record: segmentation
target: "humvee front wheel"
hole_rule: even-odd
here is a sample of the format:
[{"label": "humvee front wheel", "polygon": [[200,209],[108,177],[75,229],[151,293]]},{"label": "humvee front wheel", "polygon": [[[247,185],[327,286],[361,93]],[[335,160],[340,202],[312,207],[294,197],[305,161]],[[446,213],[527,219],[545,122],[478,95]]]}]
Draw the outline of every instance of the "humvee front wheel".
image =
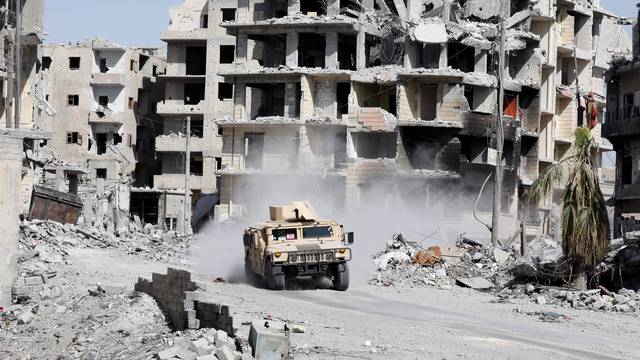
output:
[{"label": "humvee front wheel", "polygon": [[333,289],[339,291],[344,291],[348,290],[350,278],[349,269],[347,263],[337,264],[335,272],[333,276]]},{"label": "humvee front wheel", "polygon": [[280,267],[274,265],[268,262],[265,273],[266,277],[265,278],[268,288],[274,290],[284,290],[286,286],[285,275]]}]

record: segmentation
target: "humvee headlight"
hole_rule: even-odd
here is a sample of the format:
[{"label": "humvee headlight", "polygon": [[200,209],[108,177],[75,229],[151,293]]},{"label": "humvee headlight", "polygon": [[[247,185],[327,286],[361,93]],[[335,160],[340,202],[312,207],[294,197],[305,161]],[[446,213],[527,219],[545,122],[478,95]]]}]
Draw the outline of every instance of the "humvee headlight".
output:
[{"label": "humvee headlight", "polygon": [[342,248],[343,249],[338,249],[336,254],[336,258],[343,259],[349,259],[351,254],[350,249]]},{"label": "humvee headlight", "polygon": [[281,252],[277,252],[274,254],[275,258],[279,258],[283,255],[282,254]]},{"label": "humvee headlight", "polygon": [[275,252],[272,254],[272,258],[274,262],[279,262],[277,263],[286,262],[288,259],[288,254],[285,252]]}]

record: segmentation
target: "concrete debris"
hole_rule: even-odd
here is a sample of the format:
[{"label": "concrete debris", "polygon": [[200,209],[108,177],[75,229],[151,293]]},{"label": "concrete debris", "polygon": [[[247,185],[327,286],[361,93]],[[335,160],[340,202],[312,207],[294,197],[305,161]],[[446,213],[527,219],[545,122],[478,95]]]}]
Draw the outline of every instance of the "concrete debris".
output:
[{"label": "concrete debris", "polygon": [[476,290],[488,290],[492,289],[496,286],[486,279],[482,277],[474,277],[472,278],[456,278],[456,282],[463,286],[472,288]]}]

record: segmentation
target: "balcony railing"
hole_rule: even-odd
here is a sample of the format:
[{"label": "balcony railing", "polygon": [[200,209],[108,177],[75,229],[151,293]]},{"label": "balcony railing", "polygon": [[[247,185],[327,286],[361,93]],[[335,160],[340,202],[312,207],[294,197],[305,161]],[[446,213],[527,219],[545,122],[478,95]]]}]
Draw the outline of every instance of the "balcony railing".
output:
[{"label": "balcony railing", "polygon": [[626,136],[636,134],[640,134],[640,107],[630,107],[620,110],[613,110],[608,112],[606,116],[606,121],[603,125],[603,136],[605,137]]}]

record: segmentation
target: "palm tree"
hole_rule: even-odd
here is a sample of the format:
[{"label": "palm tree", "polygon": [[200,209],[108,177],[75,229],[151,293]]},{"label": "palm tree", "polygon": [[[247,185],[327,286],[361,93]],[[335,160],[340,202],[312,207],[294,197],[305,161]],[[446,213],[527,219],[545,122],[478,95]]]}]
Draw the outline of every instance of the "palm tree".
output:
[{"label": "palm tree", "polygon": [[610,242],[610,232],[608,216],[604,198],[600,189],[596,165],[597,146],[588,128],[580,127],[575,130],[572,148],[572,155],[548,167],[533,184],[530,190],[531,201],[538,203],[542,197],[552,195],[554,184],[560,184],[564,177],[564,165],[568,165],[569,171],[562,197],[562,214],[561,218],[562,230],[563,252],[572,269],[574,286],[586,289],[586,271],[593,268],[605,258],[607,249]]}]

